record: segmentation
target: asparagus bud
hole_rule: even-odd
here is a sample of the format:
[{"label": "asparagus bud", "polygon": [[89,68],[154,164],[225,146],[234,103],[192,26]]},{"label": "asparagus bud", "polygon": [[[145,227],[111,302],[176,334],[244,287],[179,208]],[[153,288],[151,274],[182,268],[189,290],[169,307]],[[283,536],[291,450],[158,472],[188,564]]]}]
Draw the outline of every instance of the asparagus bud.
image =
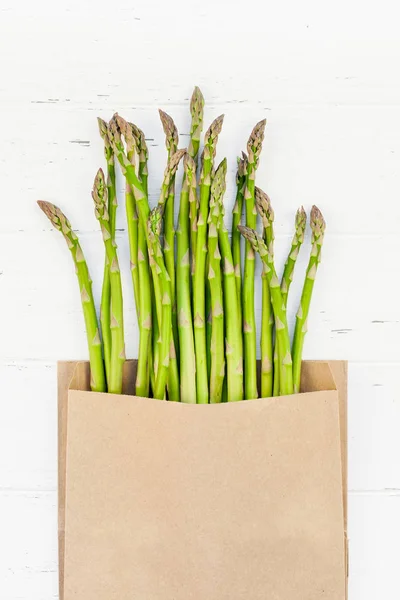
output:
[{"label": "asparagus bud", "polygon": [[159,200],[159,205],[163,209],[168,197],[171,182],[174,178],[179,165],[180,160],[185,156],[187,149],[179,149],[172,155],[168,162],[166,169],[165,169],[163,182]]},{"label": "asparagus bud", "polygon": [[165,112],[159,109],[159,113],[163,128],[166,138],[166,147],[168,151],[168,156],[170,157],[177,151],[178,147],[179,137],[177,128],[172,118]]},{"label": "asparagus bud", "polygon": [[266,119],[263,119],[256,124],[251,133],[247,144],[248,158],[248,162],[252,165],[254,165],[254,170],[257,169],[259,158],[262,148],[262,144],[264,139],[266,123]]}]

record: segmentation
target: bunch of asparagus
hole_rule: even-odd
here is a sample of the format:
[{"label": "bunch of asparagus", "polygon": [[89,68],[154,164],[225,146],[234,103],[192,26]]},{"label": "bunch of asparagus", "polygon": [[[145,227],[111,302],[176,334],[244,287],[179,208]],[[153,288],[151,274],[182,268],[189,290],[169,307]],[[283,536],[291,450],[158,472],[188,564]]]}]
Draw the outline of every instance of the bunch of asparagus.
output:
[{"label": "bunch of asparagus", "polygon": [[[294,236],[281,280],[279,281],[274,262],[274,214],[269,197],[254,183],[263,143],[266,120],[258,122],[250,134],[246,152],[238,159],[236,183],[237,190],[230,236],[224,222],[224,202],[227,168],[226,158],[217,167],[215,161],[217,142],[223,123],[223,114],[215,119],[205,133],[200,162],[199,155],[203,121],[204,100],[200,89],[196,86],[190,102],[191,122],[189,148],[178,150],[179,136],[173,119],[160,109],[168,156],[158,203],[152,210],[148,198],[148,152],[144,132],[115,113],[109,124],[98,118],[100,134],[104,142],[107,175],[99,168],[94,180],[92,196],[105,247],[105,261],[99,325],[92,290],[92,283],[82,249],[69,221],[59,208],[48,202],[38,201],[39,206],[66,240],[76,267],[88,340],[91,371],[91,387],[93,391],[121,393],[125,355],[122,289],[116,237],[117,200],[115,162],[119,164],[126,183],[125,198],[130,254],[130,265],[140,337],[135,394],[139,396],[201,404],[250,399],[296,393],[300,390],[302,352],[315,277],[321,254],[325,225],[321,212],[314,206],[311,211],[311,250],[292,343],[286,314],[288,297],[297,257],[304,239],[307,217],[302,206],[296,214]],[[257,349],[254,301],[255,283],[255,261],[258,254],[262,262],[261,389],[257,385]],[[183,177],[180,189],[178,225],[176,231],[174,219],[177,190],[176,182],[178,166],[183,162]],[[241,236],[245,238],[244,262],[242,258]],[[257,215],[262,223],[262,233],[257,232]]]}]

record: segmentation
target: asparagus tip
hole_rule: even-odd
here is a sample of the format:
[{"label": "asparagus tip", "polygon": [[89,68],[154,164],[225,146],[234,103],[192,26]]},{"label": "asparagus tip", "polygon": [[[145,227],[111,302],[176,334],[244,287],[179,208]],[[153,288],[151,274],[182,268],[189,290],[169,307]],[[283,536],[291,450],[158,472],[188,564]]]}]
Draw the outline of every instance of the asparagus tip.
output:
[{"label": "asparagus tip", "polygon": [[107,122],[99,117],[97,117],[97,120],[99,128],[100,136],[104,139],[106,139],[108,135],[108,127]]},{"label": "asparagus tip", "polygon": [[109,219],[108,218],[107,205],[107,196],[108,198],[106,182],[103,170],[99,168],[96,174],[94,181],[92,192],[92,197],[94,201],[95,205],[95,214],[97,219],[101,218],[105,220]]},{"label": "asparagus tip", "polygon": [[319,240],[321,244],[323,238],[326,226],[325,220],[321,212],[317,206],[313,205],[310,216],[310,226],[312,230],[312,234],[313,242]]},{"label": "asparagus tip", "polygon": [[38,200],[37,203],[40,208],[49,219],[49,220],[53,222],[54,215],[56,214],[57,207],[51,203],[46,201]]},{"label": "asparagus tip", "polygon": [[176,149],[179,141],[179,137],[177,128],[171,116],[166,113],[163,110],[159,109],[159,113],[161,121],[166,138],[166,146],[168,150],[174,152]]},{"label": "asparagus tip", "polygon": [[168,169],[172,175],[175,173],[178,167],[180,160],[187,154],[187,150],[188,149],[184,148],[182,149],[178,149],[171,157],[168,164]]},{"label": "asparagus tip", "polygon": [[37,203],[40,208],[44,213],[56,229],[63,232],[65,235],[70,229],[71,231],[71,226],[67,218],[59,208],[55,205],[51,203],[46,201],[38,200]]},{"label": "asparagus tip", "polygon": [[255,189],[255,199],[256,207],[257,211],[261,218],[263,222],[263,227],[268,227],[274,220],[274,213],[269,196],[262,190],[256,186]]},{"label": "asparagus tip", "polygon": [[250,135],[248,140],[247,147],[249,158],[249,162],[253,163],[257,166],[258,159],[261,151],[262,145],[264,138],[266,123],[266,119],[263,119],[256,124],[253,129]]},{"label": "asparagus tip", "polygon": [[255,230],[243,225],[238,225],[238,229],[243,237],[250,243],[254,250],[258,252],[261,257],[269,253],[266,245],[262,237]]},{"label": "asparagus tip", "polygon": [[126,131],[128,127],[128,124],[126,120],[117,113],[116,112],[113,116],[112,120],[109,123],[114,122],[117,127],[122,135],[126,136]]},{"label": "asparagus tip", "polygon": [[214,142],[220,133],[221,132],[224,119],[224,114],[223,114],[219,116],[212,122],[205,135],[205,144],[214,143]]},{"label": "asparagus tip", "polygon": [[296,214],[295,223],[296,229],[301,229],[299,230],[304,231],[306,226],[307,219],[307,215],[305,211],[303,206],[302,206],[297,210]]},{"label": "asparagus tip", "polygon": [[223,196],[225,192],[226,186],[227,158],[224,158],[218,166],[214,176],[211,187],[211,199],[213,204],[222,203]]},{"label": "asparagus tip", "polygon": [[204,107],[205,101],[202,93],[199,87],[195,86],[191,99],[190,104],[190,110],[192,117],[196,117],[201,120]]}]

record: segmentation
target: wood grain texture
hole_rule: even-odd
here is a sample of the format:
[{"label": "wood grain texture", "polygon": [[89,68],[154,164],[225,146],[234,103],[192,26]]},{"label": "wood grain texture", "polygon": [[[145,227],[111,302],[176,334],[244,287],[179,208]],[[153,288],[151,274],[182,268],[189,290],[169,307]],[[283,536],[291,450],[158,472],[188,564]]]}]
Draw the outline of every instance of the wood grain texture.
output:
[{"label": "wood grain texture", "polygon": [[[104,159],[95,116],[110,117],[115,110],[137,122],[146,132],[151,155],[149,180],[152,202],[156,200],[166,157],[157,107],[170,111],[180,128],[182,146],[188,142],[189,122],[187,106],[193,85],[200,84],[207,101],[206,121],[224,112],[226,116],[217,158],[228,157],[227,217],[233,200],[234,162],[256,120],[267,116],[266,140],[257,180],[271,196],[276,214],[278,261],[282,262],[289,245],[294,212],[299,204],[319,204],[328,221],[326,244],[314,296],[304,357],[349,359],[349,474],[350,600],[396,600],[400,594],[396,558],[399,554],[400,524],[399,426],[400,422],[400,347],[400,287],[398,281],[398,233],[400,225],[400,46],[394,0],[361,5],[357,0],[322,3],[315,0],[277,2],[254,0],[250,12],[237,0],[227,2],[195,1],[121,0],[113,6],[104,0],[93,3],[76,0],[3,0],[0,4],[0,106],[2,122],[0,137],[0,177],[2,182],[0,232],[0,594],[1,600],[49,600],[57,597],[57,445],[56,360],[87,358],[83,320],[71,258],[59,233],[53,231],[34,203],[38,198],[54,201],[67,211],[79,234],[90,264],[97,298],[101,287],[102,245],[89,196],[93,177]],[[120,209],[118,234],[125,298],[128,356],[137,355],[137,333],[129,271],[124,211]],[[308,254],[303,248],[290,302],[290,317],[292,321]],[[260,315],[259,293],[257,297],[257,319]]]}]

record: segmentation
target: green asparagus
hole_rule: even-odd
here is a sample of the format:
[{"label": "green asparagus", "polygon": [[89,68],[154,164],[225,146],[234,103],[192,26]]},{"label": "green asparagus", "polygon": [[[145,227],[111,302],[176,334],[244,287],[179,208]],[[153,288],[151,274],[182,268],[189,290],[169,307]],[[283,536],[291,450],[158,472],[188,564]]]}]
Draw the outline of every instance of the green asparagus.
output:
[{"label": "green asparagus", "polygon": [[223,114],[212,123],[205,136],[205,145],[202,158],[202,166],[200,180],[200,202],[197,226],[196,256],[194,266],[194,297],[193,301],[194,309],[194,325],[196,360],[197,402],[202,404],[207,403],[209,399],[206,351],[205,274],[207,247],[207,224],[209,208],[209,201],[211,182],[211,176],[216,149],[217,140],[223,124]]},{"label": "green asparagus", "polygon": [[95,177],[92,195],[95,205],[95,216],[99,220],[109,266],[111,294],[111,316],[110,320],[111,336],[111,353],[110,376],[108,386],[108,392],[118,394],[122,393],[123,373],[123,367],[125,360],[124,323],[123,322],[123,303],[121,279],[115,239],[113,237],[111,229],[110,216],[108,212],[108,196],[106,184],[103,171],[99,169]]},{"label": "green asparagus", "polygon": [[273,309],[274,313],[277,339],[278,343],[279,366],[281,375],[280,384],[280,391],[282,395],[288,395],[293,393],[293,385],[292,362],[290,347],[290,339],[286,315],[286,310],[283,303],[282,295],[274,264],[272,243],[268,248],[262,237],[256,231],[244,226],[239,226],[239,230],[245,238],[251,245],[254,251],[257,251],[266,267],[265,271],[269,284]]},{"label": "green asparagus", "polygon": [[[174,213],[175,191],[175,172],[170,178],[170,182],[165,203],[164,226],[164,255],[166,267],[171,280],[172,323],[174,344],[177,350],[179,346],[178,341],[178,333],[176,299],[175,257],[175,236]],[[168,114],[161,110],[159,110],[160,117],[166,138],[166,145],[168,153],[168,164],[178,149],[178,144],[179,140],[178,131],[173,120]]]},{"label": "green asparagus", "polygon": [[[244,344],[245,388],[245,399],[258,398],[257,383],[256,358],[256,328],[254,303],[255,254],[252,245],[246,240],[243,292],[243,322]],[[256,124],[249,138],[247,146],[248,156],[248,163],[245,194],[246,214],[246,225],[251,229],[256,228],[257,215],[255,204],[255,176],[263,143],[266,119]]]},{"label": "green asparagus", "polygon": [[243,342],[242,331],[240,325],[240,314],[239,305],[241,302],[236,292],[236,280],[232,253],[229,235],[224,223],[224,209],[221,195],[220,204],[218,230],[218,237],[223,267],[224,307],[226,322],[226,337],[225,348],[227,367],[227,398],[228,402],[243,400],[244,395],[243,382]]},{"label": "green asparagus", "polygon": [[[199,88],[196,86],[193,92],[190,104],[191,119],[190,140],[188,151],[189,156],[193,159],[195,166],[195,174],[197,170],[198,154],[200,145],[200,141],[203,125],[204,98]],[[197,194],[190,196],[189,214],[190,226],[191,246],[192,252],[191,266],[192,275],[194,272],[194,268],[197,240],[197,231],[198,205]]]},{"label": "green asparagus", "polygon": [[312,294],[318,265],[321,259],[321,252],[326,226],[323,216],[319,209],[314,205],[311,210],[310,221],[310,225],[312,233],[311,242],[312,246],[300,303],[296,318],[295,331],[293,341],[293,368],[294,390],[296,394],[300,391],[302,354],[305,336],[307,331],[307,323]]},{"label": "green asparagus", "polygon": [[196,379],[195,375],[196,369],[192,313],[190,287],[190,245],[189,222],[189,207],[196,195],[196,172],[194,159],[187,153],[184,160],[184,177],[181,191],[177,235],[177,303],[180,356],[180,389],[182,402],[196,403]]},{"label": "green asparagus", "polygon": [[101,392],[107,391],[106,380],[102,352],[102,347],[92,289],[92,283],[85,258],[77,237],[73,230],[69,221],[58,207],[48,202],[42,201],[38,201],[38,205],[48,218],[54,227],[62,233],[66,241],[74,262],[79,285],[82,305],[86,329],[89,352],[91,376],[91,387],[92,391]]},{"label": "green asparagus", "polygon": [[210,283],[212,328],[211,341],[210,393],[210,403],[221,403],[222,395],[223,383],[225,375],[225,358],[223,350],[224,344],[224,317],[222,284],[220,263],[221,257],[218,242],[218,225],[221,201],[226,189],[226,177],[227,163],[225,158],[220,164],[216,172],[211,186],[210,203],[210,209],[208,219],[208,251],[209,263],[208,278]]},{"label": "green asparagus", "polygon": [[241,255],[241,236],[237,227],[241,223],[242,217],[244,196],[246,184],[247,170],[247,156],[243,151],[242,158],[238,158],[238,165],[236,179],[237,191],[235,204],[233,209],[232,232],[232,252],[234,263],[239,310],[241,317],[242,301],[241,295],[242,291],[242,278]]},{"label": "green asparagus", "polygon": [[[102,334],[104,349],[104,356],[107,381],[109,381],[110,374],[111,354],[110,308],[111,298],[110,276],[107,256],[105,254],[105,259],[102,290],[100,316]],[[111,147],[108,134],[108,124],[103,120],[98,118],[99,131],[104,143],[104,152],[107,164],[108,207],[110,217],[111,231],[115,234],[116,213],[117,205],[116,188],[115,165],[114,154]]]},{"label": "green asparagus", "polygon": [[170,278],[166,268],[160,241],[160,235],[162,219],[162,208],[158,206],[151,211],[148,222],[148,232],[150,245],[155,262],[160,281],[160,293],[159,300],[162,306],[162,313],[160,321],[160,351],[155,386],[153,393],[155,399],[164,399],[166,386],[169,373],[170,353],[170,346],[172,329],[171,318],[172,309],[171,300],[171,289]]},{"label": "green asparagus", "polygon": [[[274,322],[270,290],[267,276],[265,263],[263,263],[262,280],[262,312],[261,335],[261,393],[262,397],[269,397],[273,395],[274,384],[279,387],[279,372],[278,353],[276,353],[276,358],[274,361],[273,338],[273,326]],[[259,188],[255,186],[255,198],[257,210],[262,220],[264,233],[264,237],[267,247],[273,247],[274,237],[273,227],[274,215],[268,196]]]}]

